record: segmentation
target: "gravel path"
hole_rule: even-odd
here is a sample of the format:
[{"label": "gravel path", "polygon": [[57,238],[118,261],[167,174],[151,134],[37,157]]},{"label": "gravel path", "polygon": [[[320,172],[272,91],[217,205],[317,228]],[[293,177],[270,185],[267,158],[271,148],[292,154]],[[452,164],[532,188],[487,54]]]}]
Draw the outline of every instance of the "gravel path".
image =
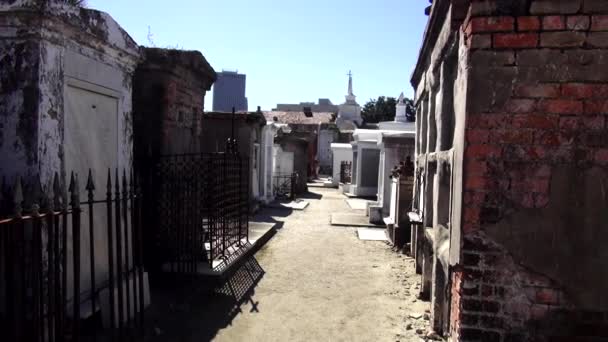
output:
[{"label": "gravel path", "polygon": [[[247,272],[241,274],[241,279],[253,279],[254,284],[245,293],[237,304],[225,298],[238,291],[238,281],[204,299],[185,298],[181,303],[171,303],[173,322],[159,321],[156,340],[187,341],[320,341],[424,341],[421,337],[428,330],[428,303],[416,300],[419,277],[414,273],[413,260],[392,250],[385,242],[361,241],[357,237],[355,228],[329,226],[329,220],[331,213],[352,211],[336,189],[313,188],[308,200],[310,204],[305,211],[273,211],[263,219],[268,221],[277,220],[282,228],[256,255]],[[217,322],[213,321],[218,314],[229,317]]]}]

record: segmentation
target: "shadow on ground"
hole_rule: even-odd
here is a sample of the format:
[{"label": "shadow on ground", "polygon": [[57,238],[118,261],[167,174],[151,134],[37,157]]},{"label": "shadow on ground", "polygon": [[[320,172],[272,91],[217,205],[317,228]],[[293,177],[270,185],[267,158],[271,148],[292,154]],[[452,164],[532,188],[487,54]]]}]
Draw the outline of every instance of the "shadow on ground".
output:
[{"label": "shadow on ground", "polygon": [[150,329],[147,341],[211,341],[220,330],[230,325],[234,318],[241,313],[243,304],[251,303],[251,312],[257,312],[258,303],[253,298],[256,286],[263,277],[265,272],[253,256],[230,278],[223,283],[214,285],[202,278],[188,279],[166,278],[161,283],[157,283],[152,289],[153,306],[147,312],[147,325]]},{"label": "shadow on ground", "polygon": [[322,199],[323,195],[318,193],[308,192],[303,194],[298,195],[298,198],[301,199],[313,199],[318,200]]}]

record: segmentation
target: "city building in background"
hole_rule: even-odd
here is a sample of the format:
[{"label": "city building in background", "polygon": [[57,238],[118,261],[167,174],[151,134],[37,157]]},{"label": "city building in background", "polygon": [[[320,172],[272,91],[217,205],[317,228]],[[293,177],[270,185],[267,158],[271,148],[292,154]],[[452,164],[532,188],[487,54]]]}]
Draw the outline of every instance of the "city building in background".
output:
[{"label": "city building in background", "polygon": [[248,111],[248,101],[246,95],[246,74],[239,74],[238,71],[228,71],[224,70],[217,74],[217,80],[214,84],[213,88],[213,112],[231,112],[233,107],[234,107],[236,111]]}]

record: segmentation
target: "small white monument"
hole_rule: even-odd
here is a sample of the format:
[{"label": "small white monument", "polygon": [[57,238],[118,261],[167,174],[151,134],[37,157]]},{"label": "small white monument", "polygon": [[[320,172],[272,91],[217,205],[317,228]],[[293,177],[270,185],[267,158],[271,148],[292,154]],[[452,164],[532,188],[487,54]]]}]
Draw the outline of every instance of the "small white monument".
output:
[{"label": "small white monument", "polygon": [[[348,90],[348,94],[345,96],[346,102],[339,106],[339,111],[336,123],[340,129],[344,128],[348,129],[348,125],[353,129],[361,125],[363,121],[361,115],[361,107],[356,101],[356,97],[353,92],[352,78],[352,74],[349,70],[348,76],[349,76]],[[355,127],[351,127],[353,123]]]},{"label": "small white monument", "polygon": [[407,112],[407,105],[405,102],[405,97],[402,91],[400,95],[396,105],[396,115],[394,121],[380,122],[379,125],[379,129],[383,130],[400,131],[408,131],[415,130],[415,122],[408,122],[406,114]]}]

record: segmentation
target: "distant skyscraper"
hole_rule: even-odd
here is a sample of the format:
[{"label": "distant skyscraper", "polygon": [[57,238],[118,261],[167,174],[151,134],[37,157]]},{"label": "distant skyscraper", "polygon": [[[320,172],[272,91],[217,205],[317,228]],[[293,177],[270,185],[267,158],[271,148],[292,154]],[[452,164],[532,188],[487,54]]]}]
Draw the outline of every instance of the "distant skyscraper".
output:
[{"label": "distant skyscraper", "polygon": [[213,86],[213,111],[220,112],[231,112],[233,107],[238,111],[248,111],[248,102],[246,96],[246,76],[247,75],[232,71],[223,71],[218,73],[217,74],[217,79]]}]

